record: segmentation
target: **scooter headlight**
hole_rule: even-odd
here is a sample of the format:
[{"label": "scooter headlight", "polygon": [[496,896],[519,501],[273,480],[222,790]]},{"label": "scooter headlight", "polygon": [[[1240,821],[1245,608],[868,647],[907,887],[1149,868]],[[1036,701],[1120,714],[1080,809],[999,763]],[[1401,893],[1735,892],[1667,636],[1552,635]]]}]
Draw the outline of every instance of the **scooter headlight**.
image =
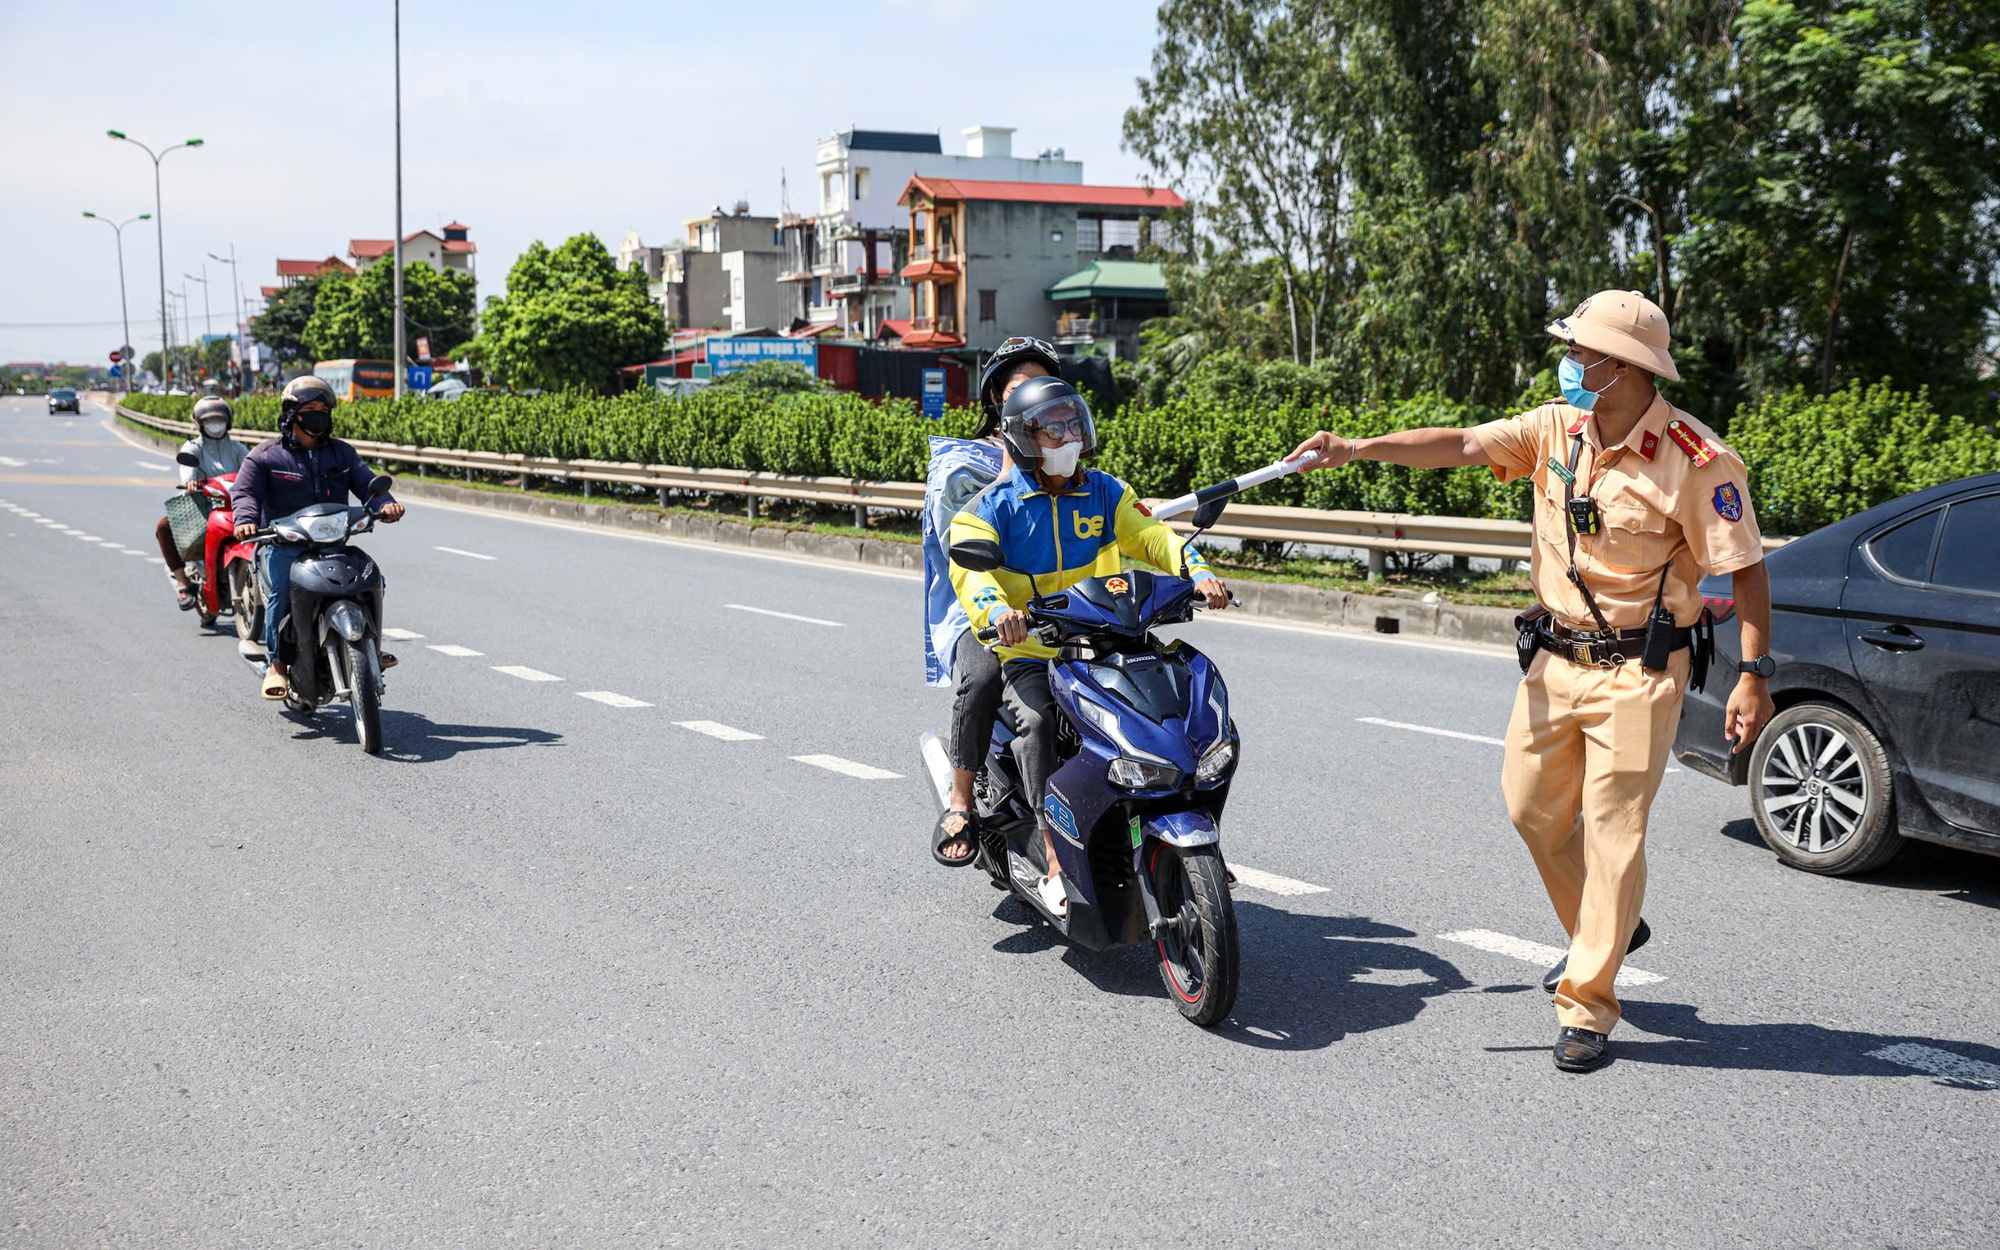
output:
[{"label": "scooter headlight", "polygon": [[309,540],[320,543],[336,542],[346,537],[348,532],[348,521],[345,514],[324,514],[305,518],[302,523],[302,527]]},{"label": "scooter headlight", "polygon": [[1178,788],[1181,776],[1180,770],[1174,766],[1155,764],[1121,757],[1112,761],[1107,770],[1107,778],[1112,785],[1129,790],[1147,790]]},{"label": "scooter headlight", "polygon": [[1206,785],[1217,779],[1235,760],[1236,748],[1234,741],[1225,739],[1206,752],[1199,761],[1196,774],[1197,785]]}]

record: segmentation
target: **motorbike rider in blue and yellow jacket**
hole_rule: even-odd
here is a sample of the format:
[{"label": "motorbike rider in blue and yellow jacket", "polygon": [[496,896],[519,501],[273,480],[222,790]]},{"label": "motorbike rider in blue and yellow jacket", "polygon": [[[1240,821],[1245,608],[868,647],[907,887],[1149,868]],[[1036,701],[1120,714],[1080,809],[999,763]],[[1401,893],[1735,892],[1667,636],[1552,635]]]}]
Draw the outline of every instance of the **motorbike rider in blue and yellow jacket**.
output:
[{"label": "motorbike rider in blue and yellow jacket", "polygon": [[[1001,429],[1013,467],[953,517],[950,542],[984,539],[998,542],[1007,568],[982,573],[951,564],[950,579],[973,630],[996,629],[1004,683],[1002,714],[1017,737],[1012,745],[1024,788],[1034,804],[1045,844],[1046,874],[1039,888],[1043,901],[1057,915],[1067,910],[1051,828],[1041,809],[1047,780],[1054,768],[1054,705],[1047,664],[1055,650],[1029,637],[1024,609],[1033,593],[1050,594],[1087,579],[1119,574],[1125,555],[1176,575],[1182,569],[1183,540],[1145,510],[1134,490],[1116,477],[1081,466],[1081,458],[1098,450],[1097,435],[1088,405],[1068,384],[1056,378],[1036,378],[1017,387],[1002,406]],[[1186,572],[1209,609],[1226,607],[1229,593],[1197,550],[1187,549]]]}]

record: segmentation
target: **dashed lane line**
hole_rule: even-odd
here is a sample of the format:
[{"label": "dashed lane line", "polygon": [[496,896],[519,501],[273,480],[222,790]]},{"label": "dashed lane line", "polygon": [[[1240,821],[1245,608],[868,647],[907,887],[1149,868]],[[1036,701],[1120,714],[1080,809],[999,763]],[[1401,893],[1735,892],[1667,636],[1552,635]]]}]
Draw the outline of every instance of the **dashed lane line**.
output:
[{"label": "dashed lane line", "polygon": [[477,657],[484,656],[482,652],[453,644],[430,644],[427,649],[455,658]]},{"label": "dashed lane line", "polygon": [[435,546],[434,549],[441,552],[484,561],[491,561],[498,560],[496,556],[489,555],[447,546]]},{"label": "dashed lane line", "polygon": [[531,682],[558,682],[564,680],[558,676],[554,675],[522,665],[492,666],[495,671]]},{"label": "dashed lane line", "polygon": [[730,609],[827,627],[843,627],[843,623],[829,620],[747,605],[730,603],[723,606]]},{"label": "dashed lane line", "polygon": [[1329,892],[1329,888],[1239,865],[1231,866],[1239,885],[1286,897],[1300,897]]},{"label": "dashed lane line", "polygon": [[1912,1043],[1899,1043],[1868,1052],[1869,1056],[1947,1079],[1986,1089],[2000,1089],[2000,1066],[1973,1059],[1943,1049]]},{"label": "dashed lane line", "polygon": [[1356,717],[1357,723],[1361,723],[1442,737],[1481,743],[1504,747],[1505,743],[1503,739],[1441,728],[1396,721],[1375,717]]},{"label": "dashed lane line", "polygon": [[716,722],[707,720],[693,720],[673,722],[677,726],[721,740],[733,742],[762,740],[763,736]]},{"label": "dashed lane line", "polygon": [[404,641],[421,639],[425,635],[405,629],[392,627],[381,630],[384,637],[395,640]]},{"label": "dashed lane line", "polygon": [[900,774],[831,755],[815,754],[789,757],[795,761],[863,780],[879,780],[902,779]]},{"label": "dashed lane line", "polygon": [[[1567,950],[1488,930],[1476,929],[1437,935],[1441,939],[1536,965],[1545,969],[1567,956]],[[1626,965],[1616,975],[1615,984],[1628,987],[1656,984],[1667,980],[1664,976]]]},{"label": "dashed lane line", "polygon": [[617,693],[606,691],[577,691],[579,697],[592,700],[616,708],[644,708],[654,706],[651,703]]}]

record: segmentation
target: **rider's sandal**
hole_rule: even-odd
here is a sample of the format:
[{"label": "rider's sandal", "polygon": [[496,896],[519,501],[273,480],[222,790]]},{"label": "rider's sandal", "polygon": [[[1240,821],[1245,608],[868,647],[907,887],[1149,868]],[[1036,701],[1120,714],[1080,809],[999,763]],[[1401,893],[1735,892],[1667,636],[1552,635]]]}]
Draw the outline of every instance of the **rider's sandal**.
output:
[{"label": "rider's sandal", "polygon": [[379,654],[380,668],[383,672],[395,667],[399,662],[396,656],[390,653],[384,652]]},{"label": "rider's sandal", "polygon": [[178,608],[183,611],[193,610],[197,604],[197,597],[195,591],[190,587],[183,587],[176,584],[176,591]]},{"label": "rider's sandal", "polygon": [[261,691],[263,699],[274,701],[281,701],[286,697],[288,690],[288,681],[286,677],[277,673],[273,670],[267,670],[263,679]]},{"label": "rider's sandal", "polygon": [[1066,916],[1068,905],[1067,894],[1060,876],[1046,876],[1041,879],[1036,888],[1044,906],[1053,914],[1059,917]]},{"label": "rider's sandal", "polygon": [[[977,855],[973,839],[976,832],[976,818],[969,812],[953,810],[942,814],[934,828],[931,848],[934,859],[945,867],[963,867],[972,863]],[[963,842],[966,848],[963,856],[954,858],[944,853],[946,844],[955,841]],[[948,828],[954,817],[958,818],[955,828]]]}]

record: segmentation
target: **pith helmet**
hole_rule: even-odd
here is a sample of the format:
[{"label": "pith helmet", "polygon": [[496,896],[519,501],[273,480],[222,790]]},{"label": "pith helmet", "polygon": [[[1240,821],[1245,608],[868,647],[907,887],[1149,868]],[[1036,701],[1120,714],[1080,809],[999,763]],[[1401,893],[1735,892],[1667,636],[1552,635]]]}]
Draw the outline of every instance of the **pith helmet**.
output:
[{"label": "pith helmet", "polygon": [[1670,353],[1670,327],[1664,312],[1652,301],[1637,291],[1606,290],[1595,294],[1581,302],[1570,316],[1558,319],[1545,327],[1548,334],[1567,343],[1583,346],[1646,370],[1670,382],[1681,379]]}]

